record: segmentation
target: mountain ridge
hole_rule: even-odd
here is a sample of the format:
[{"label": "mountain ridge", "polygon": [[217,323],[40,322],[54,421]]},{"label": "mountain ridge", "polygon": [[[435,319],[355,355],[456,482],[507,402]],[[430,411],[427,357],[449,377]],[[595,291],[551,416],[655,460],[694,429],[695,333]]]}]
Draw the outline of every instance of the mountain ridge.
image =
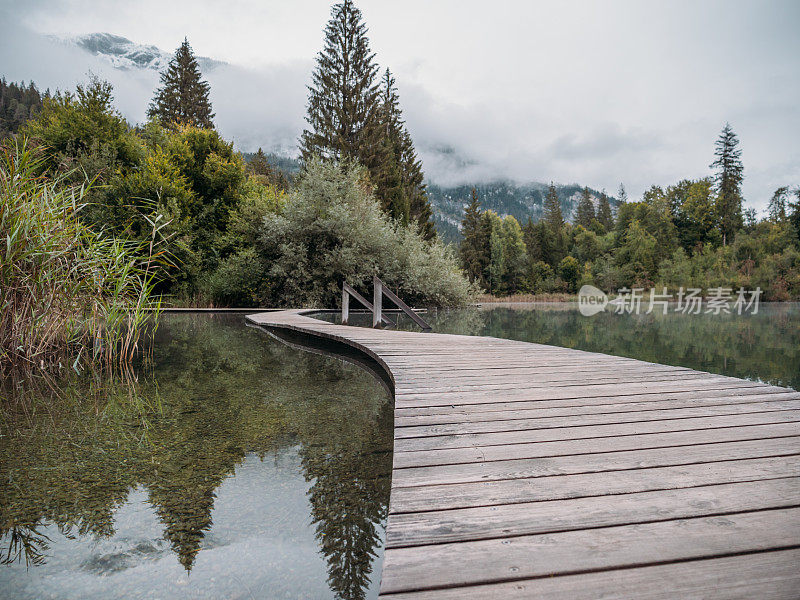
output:
[{"label": "mountain ridge", "polygon": [[[165,51],[154,45],[136,43],[122,36],[105,32],[96,32],[73,37],[59,38],[62,42],[73,45],[93,55],[98,56],[110,63],[115,68],[122,70],[142,69],[147,70],[161,71],[166,68],[174,53]],[[199,55],[197,59],[202,71],[209,70],[228,63]]]}]

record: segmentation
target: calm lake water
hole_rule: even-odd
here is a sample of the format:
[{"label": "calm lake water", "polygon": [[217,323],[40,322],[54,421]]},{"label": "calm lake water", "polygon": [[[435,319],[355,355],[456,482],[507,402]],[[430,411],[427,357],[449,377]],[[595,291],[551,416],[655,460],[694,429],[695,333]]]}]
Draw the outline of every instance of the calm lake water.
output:
[{"label": "calm lake water", "polygon": [[[375,598],[378,589],[392,462],[392,400],[380,382],[366,371],[337,359],[296,350],[244,326],[242,315],[165,315],[157,329],[152,364],[113,378],[72,376],[54,387],[27,381],[23,392],[6,385],[0,429],[0,583],[1,598],[244,598]],[[800,304],[761,305],[758,315],[619,315],[607,312],[584,318],[572,304],[488,306],[481,309],[430,312],[425,316],[439,332],[492,336],[570,347],[689,367],[800,388]],[[400,328],[415,330],[410,320],[400,319]],[[353,323],[367,323],[366,315],[357,315]]]},{"label": "calm lake water", "polygon": [[[800,303],[761,303],[757,314],[710,314],[688,315],[674,312],[646,314],[617,314],[610,310],[588,317],[581,315],[574,303],[516,303],[512,304],[485,304],[479,309],[448,310],[432,311],[423,315],[435,332],[497,337],[560,346],[635,358],[647,361],[687,367],[705,371],[766,382],[800,389]],[[409,319],[403,315],[399,320],[398,328],[416,331],[420,329]],[[359,314],[350,319],[352,324],[367,324],[367,315]],[[318,318],[337,321],[339,316],[329,314]]]},{"label": "calm lake water", "polygon": [[[392,453],[392,399],[378,380],[360,368],[336,359],[292,349],[256,330],[245,328],[242,315],[165,315],[158,328],[150,367],[138,368],[131,378],[74,378],[59,383],[58,395],[28,381],[27,401],[4,408],[0,428],[0,584],[1,598],[170,598],[373,598],[377,596],[390,485]],[[6,389],[5,396],[22,394]]]}]

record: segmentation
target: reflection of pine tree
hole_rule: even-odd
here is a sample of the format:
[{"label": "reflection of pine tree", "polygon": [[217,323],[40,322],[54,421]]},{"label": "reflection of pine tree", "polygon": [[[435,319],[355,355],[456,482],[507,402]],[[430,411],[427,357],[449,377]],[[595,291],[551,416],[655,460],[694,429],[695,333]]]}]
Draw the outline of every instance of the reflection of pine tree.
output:
[{"label": "reflection of pine tree", "polygon": [[384,403],[376,424],[367,424],[364,440],[345,439],[326,445],[305,445],[300,452],[306,479],[314,482],[309,491],[313,522],[316,526],[316,534],[328,564],[328,584],[337,596],[346,600],[356,600],[364,598],[377,548],[381,541],[377,525],[386,522],[391,478],[392,448],[392,407],[390,403]]},{"label": "reflection of pine tree", "polygon": [[146,483],[150,500],[165,528],[164,534],[183,566],[190,572],[205,535],[212,525],[212,514],[216,489],[244,458],[245,452],[239,442],[237,434],[241,427],[236,408],[225,399],[220,399],[213,405],[214,419],[209,419],[210,408],[207,399],[201,398],[184,398],[179,412],[169,415],[164,428],[158,432],[158,437],[169,442],[153,449],[152,461],[156,466]]}]

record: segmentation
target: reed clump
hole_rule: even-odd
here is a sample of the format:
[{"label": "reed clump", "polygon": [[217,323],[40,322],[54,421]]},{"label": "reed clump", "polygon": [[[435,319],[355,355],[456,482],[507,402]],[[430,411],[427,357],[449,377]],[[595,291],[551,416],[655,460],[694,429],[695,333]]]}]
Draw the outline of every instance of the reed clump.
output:
[{"label": "reed clump", "polygon": [[111,365],[129,362],[139,349],[145,323],[160,306],[160,301],[153,292],[158,272],[157,265],[164,255],[159,249],[159,234],[165,224],[151,219],[152,237],[144,242],[132,242],[91,230],[79,218],[88,186],[67,184],[67,176],[47,176],[42,152],[24,139],[16,139],[4,145],[0,153],[0,373],[19,367],[48,368],[69,363],[75,366],[82,361]]}]

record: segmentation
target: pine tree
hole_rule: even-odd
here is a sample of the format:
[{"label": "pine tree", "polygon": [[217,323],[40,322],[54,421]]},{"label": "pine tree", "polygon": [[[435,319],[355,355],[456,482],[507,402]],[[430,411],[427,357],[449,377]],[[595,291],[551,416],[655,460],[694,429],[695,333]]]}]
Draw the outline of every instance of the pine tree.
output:
[{"label": "pine tree", "polygon": [[465,210],[461,231],[463,236],[459,251],[462,264],[471,282],[477,281],[480,285],[485,285],[486,270],[489,263],[489,241],[484,220],[476,190],[473,187],[471,201]]},{"label": "pine tree", "polygon": [[274,186],[279,190],[287,190],[289,187],[289,183],[283,172],[279,170],[273,169],[261,147],[259,147],[257,151],[248,162],[247,167],[248,172],[261,178],[267,183]]},{"label": "pine tree", "polygon": [[561,206],[555,185],[551,182],[545,198],[544,207],[544,218],[551,228],[553,232],[560,232],[564,225],[564,221]]},{"label": "pine tree", "polygon": [[310,127],[303,132],[300,140],[302,161],[307,161],[316,154],[324,159],[355,160],[367,168],[373,185],[384,210],[401,224],[415,224],[427,239],[435,237],[432,211],[427,197],[421,165],[402,117],[395,81],[388,68],[381,81],[377,82],[377,67],[370,49],[366,26],[363,22],[361,13],[351,0],[344,0],[332,8],[331,17],[325,31],[325,46],[318,56],[310,87],[306,119]]},{"label": "pine tree", "polygon": [[738,147],[739,140],[727,122],[715,144],[715,160],[710,166],[717,169],[715,180],[717,195],[716,207],[720,230],[723,237],[723,245],[732,240],[736,231],[743,226],[741,186],[743,179],[743,165],[741,159],[741,151]]},{"label": "pine tree", "polygon": [[273,172],[271,167],[262,148],[260,146],[257,151],[250,160],[247,166],[250,172],[256,175],[261,175],[272,178]]},{"label": "pine tree", "polygon": [[799,243],[800,241],[800,187],[797,187],[794,191],[796,201],[787,203],[791,210],[788,216],[788,221],[792,226]]},{"label": "pine tree", "polygon": [[318,56],[309,91],[306,121],[310,127],[303,132],[300,140],[301,158],[306,163],[315,155],[324,159],[355,160],[367,168],[375,186],[381,187],[382,170],[386,156],[386,148],[380,128],[380,111],[379,90],[376,78],[378,68],[370,49],[366,26],[363,22],[361,12],[350,0],[345,0],[332,6],[330,19],[325,30],[325,46]]},{"label": "pine tree", "polygon": [[620,183],[620,184],[617,195],[617,199],[620,204],[626,203],[628,201],[628,197],[623,183]]},{"label": "pine tree", "polygon": [[401,162],[404,190],[409,199],[410,221],[416,223],[425,239],[433,239],[436,235],[433,219],[433,212],[427,194],[421,162],[417,157],[410,134],[404,129],[401,146]]},{"label": "pine tree", "polygon": [[157,89],[148,109],[148,117],[158,119],[164,126],[172,128],[183,125],[212,129],[214,116],[209,98],[210,87],[207,81],[202,80],[199,66],[187,39],[184,39],[165,71],[161,73],[161,87]]},{"label": "pine tree", "polygon": [[[433,213],[427,196],[421,162],[417,156],[412,139],[405,125],[399,103],[399,98],[394,78],[387,67],[381,84],[380,107],[381,130],[384,145],[387,149],[387,156],[384,165],[385,176],[379,178],[387,188],[383,195],[379,187],[378,191],[379,197],[393,198],[397,205],[396,209],[389,204],[388,211],[395,218],[401,217],[401,221],[416,224],[426,239],[435,238],[435,230],[432,218]],[[399,184],[399,189],[394,188]]]},{"label": "pine tree", "polygon": [[597,210],[597,219],[603,226],[607,232],[612,230],[614,225],[614,220],[612,211],[607,194],[603,190],[600,197]]},{"label": "pine tree", "polygon": [[576,211],[574,223],[588,229],[595,218],[595,211],[590,191],[589,191],[588,187],[584,187],[581,194],[581,198],[578,204]]},{"label": "pine tree", "polygon": [[776,223],[781,223],[787,220],[787,198],[789,191],[788,185],[779,188],[774,192],[772,197],[769,202],[767,212],[770,220]]},{"label": "pine tree", "polygon": [[387,68],[381,81],[379,101],[379,113],[381,136],[381,141],[385,156],[380,175],[372,178],[376,184],[376,194],[380,200],[383,208],[391,217],[405,225],[410,222],[410,199],[403,184],[402,151],[402,145],[403,123],[395,81]]}]

